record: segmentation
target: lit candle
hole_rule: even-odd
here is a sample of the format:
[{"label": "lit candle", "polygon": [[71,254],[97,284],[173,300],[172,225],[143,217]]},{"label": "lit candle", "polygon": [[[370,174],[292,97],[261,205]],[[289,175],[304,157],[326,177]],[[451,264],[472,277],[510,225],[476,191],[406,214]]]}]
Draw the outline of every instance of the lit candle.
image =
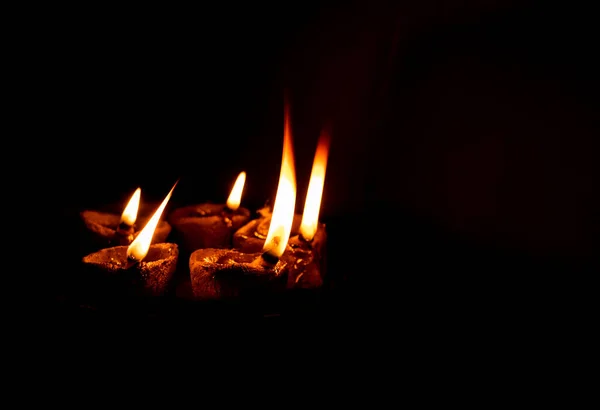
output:
[{"label": "lit candle", "polygon": [[181,245],[183,251],[190,253],[201,248],[232,248],[232,236],[234,232],[249,221],[251,215],[249,210],[240,206],[246,178],[246,172],[240,172],[232,188],[225,204],[205,203],[187,206],[176,209],[170,215],[168,219],[174,230],[175,241]]},{"label": "lit candle", "polygon": [[319,222],[319,216],[320,212],[330,144],[330,133],[324,129],[320,135],[315,154],[301,221],[298,233],[292,236],[289,241],[292,253],[298,262],[294,274],[289,278],[295,283],[291,286],[312,288],[321,286],[326,272],[326,241],[327,237],[325,224]]},{"label": "lit candle", "polygon": [[[323,130],[320,136],[315,154],[304,207],[303,213],[294,215],[291,236],[289,240],[289,251],[296,260],[297,267],[290,276],[290,287],[318,287],[322,285],[322,279],[325,274],[326,266],[325,257],[326,233],[325,224],[319,222],[319,218],[330,144],[330,132]],[[233,242],[236,249],[246,253],[256,252],[264,246],[266,236],[264,232],[269,229],[271,222],[271,215],[266,215],[260,218],[251,221],[234,233]]]},{"label": "lit candle", "polygon": [[255,298],[283,291],[287,288],[288,272],[294,262],[283,257],[290,236],[296,197],[296,183],[291,131],[289,125],[289,116],[286,108],[283,150],[280,176],[269,230],[260,252],[247,253],[236,250],[210,248],[197,250],[192,253],[189,260],[190,275],[193,294],[198,299]]},{"label": "lit candle", "polygon": [[177,183],[176,182],[145,226],[128,246],[121,245],[102,249],[86,256],[82,259],[86,273],[90,276],[92,286],[100,285],[97,289],[111,293],[125,291],[125,293],[139,293],[149,295],[159,295],[164,293],[167,288],[176,269],[178,257],[178,245],[173,243],[152,243],[154,233],[159,225],[160,219]]},{"label": "lit candle", "polygon": [[[93,210],[85,210],[79,213],[83,223],[84,231],[80,237],[85,253],[112,246],[125,245],[129,245],[139,232],[139,228],[144,225],[148,221],[147,217],[139,216],[141,192],[141,188],[138,187],[132,195],[121,214],[110,212],[105,212]],[[155,243],[165,242],[171,231],[171,226],[165,221],[160,221],[154,232],[152,240]]]}]

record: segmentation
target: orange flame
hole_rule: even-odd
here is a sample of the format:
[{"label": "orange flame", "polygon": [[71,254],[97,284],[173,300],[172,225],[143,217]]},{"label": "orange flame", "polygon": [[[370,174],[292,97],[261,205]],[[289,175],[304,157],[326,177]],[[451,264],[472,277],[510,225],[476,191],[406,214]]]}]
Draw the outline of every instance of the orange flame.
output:
[{"label": "orange flame", "polygon": [[155,230],[166,206],[178,181],[173,186],[161,204],[146,225],[129,246],[127,250],[127,257],[141,262],[147,254],[149,250]]},{"label": "orange flame", "polygon": [[240,206],[242,194],[246,178],[246,174],[243,170],[238,176],[233,187],[229,196],[226,203],[227,207],[233,211],[237,210]]},{"label": "orange flame", "polygon": [[322,131],[319,140],[315,154],[311,175],[308,187],[306,199],[301,224],[299,230],[302,237],[308,241],[312,240],[317,230],[322,196],[326,171],[330,142],[330,134],[326,131]]},{"label": "orange flame", "polygon": [[278,258],[283,254],[287,245],[291,231],[295,209],[296,193],[296,185],[295,168],[289,112],[288,106],[286,104],[284,116],[284,136],[282,160],[280,176],[269,229],[262,251]]},{"label": "orange flame", "polygon": [[131,198],[125,208],[121,216],[120,222],[125,224],[129,226],[133,226],[137,218],[138,211],[140,202],[141,192],[141,188],[138,187],[133,194]]}]

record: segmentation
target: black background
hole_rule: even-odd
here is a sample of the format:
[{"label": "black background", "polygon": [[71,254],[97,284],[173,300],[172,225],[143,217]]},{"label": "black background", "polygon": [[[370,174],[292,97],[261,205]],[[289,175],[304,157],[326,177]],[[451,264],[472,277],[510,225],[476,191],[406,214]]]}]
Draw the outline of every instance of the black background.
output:
[{"label": "black background", "polygon": [[598,64],[595,57],[598,29],[591,12],[576,3],[488,1],[476,2],[291,2],[284,4],[211,4],[195,8],[154,8],[53,10],[39,33],[33,36],[39,131],[43,131],[38,152],[44,159],[47,195],[60,197],[61,218],[71,219],[80,210],[126,201],[136,187],[142,187],[142,200],[160,201],[177,179],[181,179],[169,207],[203,201],[224,201],[239,170],[249,173],[243,203],[254,210],[275,194],[281,157],[284,94],[290,100],[298,183],[298,206],[301,210],[317,137],[324,124],[332,125],[332,143],[321,216],[330,231],[331,271],[340,279],[334,316],[390,317],[402,312],[413,318],[442,318],[480,323],[507,315],[523,324],[562,320],[587,283],[598,268],[599,223],[598,212]]}]

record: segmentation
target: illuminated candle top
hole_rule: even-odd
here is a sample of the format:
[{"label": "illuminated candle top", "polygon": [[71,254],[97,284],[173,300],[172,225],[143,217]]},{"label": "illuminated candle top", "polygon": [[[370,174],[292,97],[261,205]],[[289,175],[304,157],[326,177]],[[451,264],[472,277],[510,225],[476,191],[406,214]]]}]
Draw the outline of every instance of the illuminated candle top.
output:
[{"label": "illuminated candle top", "polygon": [[138,187],[133,194],[131,198],[125,208],[122,214],[120,222],[125,224],[128,226],[134,226],[137,217],[140,201],[141,192],[141,188]]},{"label": "illuminated candle top", "polygon": [[246,174],[243,170],[238,176],[229,196],[226,203],[227,207],[233,211],[237,210],[239,208],[246,177]]},{"label": "illuminated candle top", "polygon": [[263,252],[277,258],[281,257],[287,245],[291,231],[295,209],[296,193],[296,185],[295,168],[289,112],[289,109],[286,104],[284,116],[284,135],[283,150],[280,176],[269,229],[267,235],[263,248]]},{"label": "illuminated candle top", "polygon": [[176,182],[146,225],[129,246],[127,250],[127,257],[136,261],[142,261],[147,254],[151,244],[153,235],[164,210],[168,202],[177,183]]},{"label": "illuminated candle top", "polygon": [[327,131],[323,131],[320,136],[315,155],[311,175],[309,182],[301,224],[299,230],[301,237],[308,241],[312,240],[317,230],[319,219],[320,208],[324,184],[330,141],[330,136]]}]

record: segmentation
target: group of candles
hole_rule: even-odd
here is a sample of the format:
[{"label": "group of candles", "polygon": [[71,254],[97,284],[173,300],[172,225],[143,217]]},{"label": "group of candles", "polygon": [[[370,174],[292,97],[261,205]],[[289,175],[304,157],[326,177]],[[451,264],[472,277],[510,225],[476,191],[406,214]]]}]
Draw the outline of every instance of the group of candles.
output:
[{"label": "group of candles", "polygon": [[136,231],[141,193],[140,187],[135,191],[121,215],[87,211],[81,213],[88,234],[104,242],[104,246],[83,257],[84,266],[98,275],[118,280],[119,284],[153,296],[163,294],[169,285],[177,268],[179,258],[186,257],[193,296],[198,299],[220,299],[262,295],[288,289],[321,287],[325,271],[325,250],[326,238],[325,225],[319,222],[319,216],[330,142],[329,132],[321,132],[315,155],[302,215],[295,212],[296,194],[296,179],[289,111],[286,106],[285,114],[282,162],[276,196],[272,208],[259,209],[257,217],[253,219],[249,210],[240,206],[246,175],[245,171],[240,173],[225,204],[208,203],[191,205],[176,209],[164,220],[160,220],[176,187],[177,181],[140,231]]}]

